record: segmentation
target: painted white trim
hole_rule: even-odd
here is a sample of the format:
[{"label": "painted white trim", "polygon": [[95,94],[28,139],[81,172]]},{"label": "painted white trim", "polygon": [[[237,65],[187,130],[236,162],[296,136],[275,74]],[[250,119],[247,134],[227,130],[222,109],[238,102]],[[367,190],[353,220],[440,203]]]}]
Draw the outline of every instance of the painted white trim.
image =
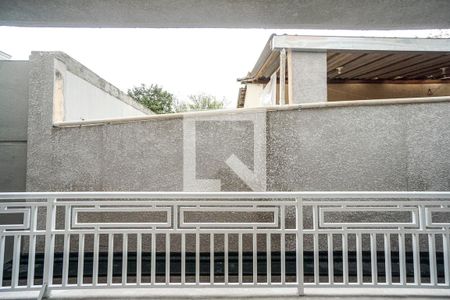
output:
[{"label": "painted white trim", "polygon": [[439,52],[450,53],[450,39],[412,38],[390,38],[368,37],[343,37],[321,36],[280,35],[277,35],[272,37],[272,50],[291,49],[296,51],[315,52],[320,52],[332,50],[335,51],[363,51],[412,52],[416,53],[421,52]]},{"label": "painted white trim", "polygon": [[132,117],[108,119],[89,120],[85,121],[67,122],[56,122],[52,125],[59,128],[87,126],[94,126],[110,124],[116,124],[132,122],[149,121],[164,119],[189,118],[190,117],[194,118],[201,116],[232,114],[250,113],[283,110],[293,110],[313,108],[329,108],[334,107],[357,106],[387,105],[410,104],[432,103],[445,102],[450,102],[450,96],[441,96],[437,97],[398,98],[384,99],[361,100],[341,101],[337,101],[318,103],[313,103],[295,104],[279,106],[273,106],[249,108],[229,109],[214,110],[197,112],[192,112],[168,114],[151,115],[138,117]]}]

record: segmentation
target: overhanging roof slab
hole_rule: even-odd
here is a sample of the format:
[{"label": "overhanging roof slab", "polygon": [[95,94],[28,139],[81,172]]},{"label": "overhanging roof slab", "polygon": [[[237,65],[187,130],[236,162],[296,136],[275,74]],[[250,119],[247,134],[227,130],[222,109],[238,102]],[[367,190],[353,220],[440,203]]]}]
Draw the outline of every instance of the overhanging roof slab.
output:
[{"label": "overhanging roof slab", "polygon": [[411,53],[428,52],[441,52],[445,53],[450,51],[450,39],[396,38],[360,37],[305,36],[289,35],[275,35],[272,39],[272,50],[287,49],[291,49],[295,51],[321,52],[338,51],[394,52],[407,52]]},{"label": "overhanging roof slab", "polygon": [[315,36],[277,35],[272,35],[265,47],[253,69],[245,78],[238,80],[242,82],[265,82],[279,66],[279,49],[310,52],[327,52],[327,80],[368,80],[374,82],[380,82],[377,80],[392,80],[399,82],[398,80],[441,80],[441,82],[448,82],[450,71],[450,39],[388,38],[366,37],[337,37]]},{"label": "overhanging roof slab", "polygon": [[150,28],[266,28],[370,30],[389,29],[439,29],[450,28],[450,1],[445,0],[318,0],[150,0],[22,0],[0,0],[0,26],[65,27],[98,27],[133,28],[137,27]]}]

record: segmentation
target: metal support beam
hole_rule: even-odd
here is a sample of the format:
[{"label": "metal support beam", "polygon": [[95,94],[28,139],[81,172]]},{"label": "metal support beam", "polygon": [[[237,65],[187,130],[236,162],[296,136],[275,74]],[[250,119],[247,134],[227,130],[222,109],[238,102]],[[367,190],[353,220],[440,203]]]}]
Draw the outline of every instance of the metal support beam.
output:
[{"label": "metal support beam", "polygon": [[288,104],[286,100],[285,92],[286,72],[286,51],[287,50],[283,49],[280,52],[280,69],[279,67],[280,79],[279,98],[279,103],[280,105],[284,105]]},{"label": "metal support beam", "polygon": [[450,52],[450,39],[401,38],[358,37],[344,37],[322,36],[277,35],[276,35],[272,39],[272,49],[277,50],[286,49],[294,51],[311,52],[336,51],[364,51],[368,52],[372,51],[421,53],[422,52],[446,53]]}]

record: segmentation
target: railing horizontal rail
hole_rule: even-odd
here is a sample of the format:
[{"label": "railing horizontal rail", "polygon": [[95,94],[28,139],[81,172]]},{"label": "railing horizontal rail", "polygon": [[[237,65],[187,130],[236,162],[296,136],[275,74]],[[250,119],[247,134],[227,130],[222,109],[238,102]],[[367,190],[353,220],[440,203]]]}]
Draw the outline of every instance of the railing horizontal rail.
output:
[{"label": "railing horizontal rail", "polygon": [[390,198],[393,199],[403,198],[418,199],[433,199],[450,198],[450,192],[443,191],[435,192],[402,192],[380,191],[358,191],[342,192],[338,191],[322,192],[310,191],[312,192],[50,192],[0,193],[0,199],[43,199],[47,198],[70,199],[227,199],[231,200],[254,199],[269,199],[292,198],[329,199],[357,198],[376,199]]}]

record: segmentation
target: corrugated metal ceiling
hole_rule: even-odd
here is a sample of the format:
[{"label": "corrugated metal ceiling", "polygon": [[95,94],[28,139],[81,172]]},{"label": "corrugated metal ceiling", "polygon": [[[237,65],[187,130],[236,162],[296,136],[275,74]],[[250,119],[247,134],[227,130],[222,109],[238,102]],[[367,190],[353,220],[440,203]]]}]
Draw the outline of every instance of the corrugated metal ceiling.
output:
[{"label": "corrugated metal ceiling", "polygon": [[328,64],[327,77],[331,80],[337,79],[350,80],[375,80],[379,79],[386,80],[396,80],[400,79],[407,80],[440,79],[450,72],[450,54],[437,54],[431,53],[419,54],[397,53],[365,53],[353,52],[351,53],[328,53]]},{"label": "corrugated metal ceiling", "polygon": [[[450,53],[426,53],[386,52],[359,52],[328,52],[327,73],[328,80],[337,82],[341,81],[356,80],[372,81],[381,80],[429,80],[450,79]],[[247,78],[241,79],[242,81],[259,82],[264,82],[279,68],[279,52],[274,50],[260,66],[258,70],[254,70]]]}]

